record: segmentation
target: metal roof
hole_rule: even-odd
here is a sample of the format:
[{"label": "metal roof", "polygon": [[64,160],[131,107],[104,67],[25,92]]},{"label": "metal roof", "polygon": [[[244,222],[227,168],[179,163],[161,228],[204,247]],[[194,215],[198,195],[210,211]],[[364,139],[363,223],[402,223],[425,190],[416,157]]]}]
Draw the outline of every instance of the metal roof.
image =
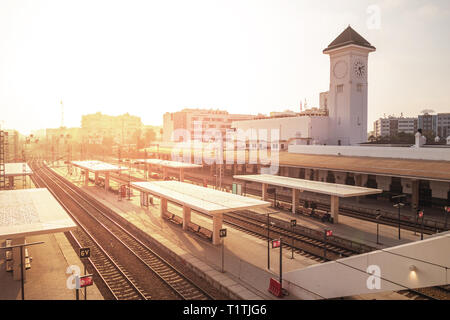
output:
[{"label": "metal roof", "polygon": [[157,182],[132,182],[131,186],[141,191],[148,192],[157,196],[166,198],[170,201],[187,206],[194,210],[209,214],[223,213],[238,210],[266,207],[271,203],[256,199],[233,194],[182,182],[174,181],[159,181]]},{"label": "metal roof", "polygon": [[33,235],[63,232],[74,230],[77,226],[63,208],[46,188],[35,188],[33,189],[28,189],[0,191],[0,238],[19,238]]},{"label": "metal roof", "polygon": [[105,162],[94,160],[89,160],[87,161],[73,161],[71,162],[73,165],[90,171],[97,172],[115,171],[119,171],[123,169],[115,165],[110,164]]},{"label": "metal roof", "polygon": [[137,159],[136,158],[135,163],[146,163],[154,165],[159,165],[164,167],[177,168],[198,168],[202,167],[201,165],[188,163],[182,162],[165,160],[157,159]]},{"label": "metal roof", "polygon": [[282,176],[271,175],[267,174],[260,175],[238,175],[234,176],[234,179],[249,181],[284,187],[318,193],[343,197],[351,197],[382,193],[382,190],[378,189],[369,188],[345,185],[300,179]]},{"label": "metal roof", "polygon": [[29,164],[25,164],[25,171],[24,173],[23,166],[24,163],[5,163],[5,175],[8,176],[16,176],[25,175],[31,175],[34,173],[33,172],[28,165]]}]

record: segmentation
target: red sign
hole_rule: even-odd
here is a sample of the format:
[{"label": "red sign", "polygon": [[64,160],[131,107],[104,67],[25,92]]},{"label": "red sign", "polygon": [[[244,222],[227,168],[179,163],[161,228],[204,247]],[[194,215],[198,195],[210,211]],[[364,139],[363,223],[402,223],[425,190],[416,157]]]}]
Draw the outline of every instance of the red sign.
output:
[{"label": "red sign", "polygon": [[281,242],[278,238],[277,240],[272,240],[272,248],[277,248],[281,246]]},{"label": "red sign", "polygon": [[272,294],[277,297],[282,297],[282,290],[280,282],[272,278],[271,277],[268,291]]},{"label": "red sign", "polygon": [[93,285],[93,275],[86,275],[78,277],[77,276],[76,287],[78,289],[89,286]]},{"label": "red sign", "polygon": [[332,230],[326,230],[326,235],[327,237],[332,236],[333,233]]},{"label": "red sign", "polygon": [[423,216],[423,211],[419,211],[418,216],[419,214],[419,218],[422,218]]}]

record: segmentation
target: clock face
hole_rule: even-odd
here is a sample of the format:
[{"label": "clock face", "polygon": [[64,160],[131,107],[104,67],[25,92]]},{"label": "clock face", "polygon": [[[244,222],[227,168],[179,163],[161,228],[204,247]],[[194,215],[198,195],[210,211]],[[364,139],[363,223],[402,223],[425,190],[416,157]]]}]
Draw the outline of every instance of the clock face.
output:
[{"label": "clock face", "polygon": [[340,79],[344,77],[347,73],[347,64],[346,62],[341,60],[342,61],[338,61],[334,66],[333,71],[336,78]]},{"label": "clock face", "polygon": [[361,61],[360,62],[359,60],[354,63],[354,72],[356,76],[360,77],[364,77],[366,74],[366,68],[365,64]]}]

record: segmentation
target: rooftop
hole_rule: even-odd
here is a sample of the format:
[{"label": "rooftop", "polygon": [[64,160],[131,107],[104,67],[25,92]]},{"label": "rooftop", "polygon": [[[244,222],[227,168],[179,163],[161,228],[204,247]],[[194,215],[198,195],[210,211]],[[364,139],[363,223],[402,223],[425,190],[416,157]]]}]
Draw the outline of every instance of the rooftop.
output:
[{"label": "rooftop", "polygon": [[271,204],[268,202],[220,191],[191,184],[175,181],[159,181],[157,182],[132,182],[131,185],[138,189],[167,199],[178,204],[185,205],[196,211],[209,214],[230,212],[236,210],[251,209],[263,207],[267,207]]},{"label": "rooftop", "polygon": [[255,182],[301,190],[313,192],[322,194],[338,196],[339,197],[351,197],[382,193],[382,190],[378,189],[360,187],[315,181],[293,178],[289,177],[265,174],[259,175],[237,175],[233,177],[235,179]]},{"label": "rooftop", "polygon": [[327,53],[328,51],[349,45],[355,45],[368,48],[375,50],[376,48],[373,46],[366,40],[354,30],[349,26],[334,40],[334,41],[330,43],[328,47],[324,49],[323,53]]},{"label": "rooftop", "polygon": [[29,168],[28,164],[25,164],[25,172],[23,167],[24,163],[5,163],[5,175],[8,176],[13,176],[28,175],[32,175],[33,173],[33,171]]},{"label": "rooftop", "polygon": [[48,189],[42,188],[30,189],[0,191],[0,238],[19,238],[32,235],[63,232],[72,230],[77,227],[64,209],[51,194]]},{"label": "rooftop", "polygon": [[198,168],[202,167],[201,165],[188,163],[182,162],[165,160],[157,159],[137,159],[136,158],[135,163],[146,163],[154,165],[159,165],[164,167],[175,168]]},{"label": "rooftop", "polygon": [[72,161],[71,163],[75,166],[95,172],[108,171],[117,171],[121,170],[121,168],[115,165],[114,165],[100,161],[94,160],[89,160],[87,161]]}]

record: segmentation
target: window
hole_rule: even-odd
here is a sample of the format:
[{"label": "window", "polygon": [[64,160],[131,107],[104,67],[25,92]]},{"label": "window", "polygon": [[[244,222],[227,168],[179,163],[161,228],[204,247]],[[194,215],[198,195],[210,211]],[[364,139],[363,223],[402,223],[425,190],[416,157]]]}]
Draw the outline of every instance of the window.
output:
[{"label": "window", "polygon": [[337,85],[337,93],[342,93],[343,91],[343,89],[344,85]]}]

